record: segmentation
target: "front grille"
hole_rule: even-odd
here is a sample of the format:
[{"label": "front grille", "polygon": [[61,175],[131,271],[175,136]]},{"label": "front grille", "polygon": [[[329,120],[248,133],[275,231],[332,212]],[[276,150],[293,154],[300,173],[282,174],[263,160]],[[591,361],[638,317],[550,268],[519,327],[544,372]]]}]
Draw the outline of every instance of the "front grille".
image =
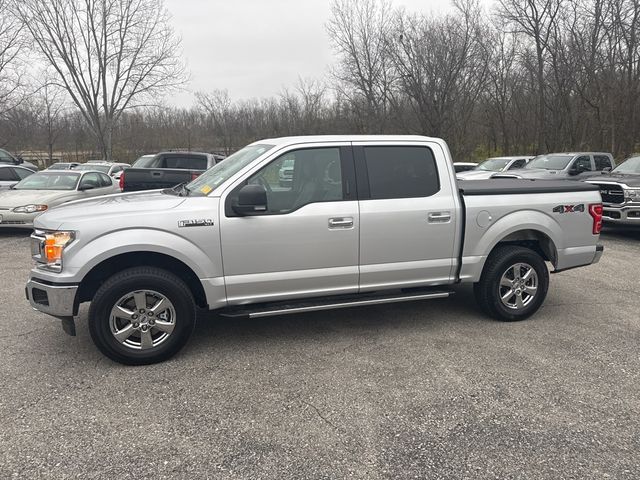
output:
[{"label": "front grille", "polygon": [[603,212],[603,216],[614,219],[619,219],[622,217],[621,216],[620,212],[617,212],[608,210],[604,210]]},{"label": "front grille", "polygon": [[0,223],[1,223],[4,225],[23,225],[27,223],[24,221],[16,221],[6,220],[2,220]]},{"label": "front grille", "polygon": [[623,189],[620,185],[604,184],[597,184],[598,188],[599,186],[601,196],[604,203],[620,204],[624,202],[624,193]]}]

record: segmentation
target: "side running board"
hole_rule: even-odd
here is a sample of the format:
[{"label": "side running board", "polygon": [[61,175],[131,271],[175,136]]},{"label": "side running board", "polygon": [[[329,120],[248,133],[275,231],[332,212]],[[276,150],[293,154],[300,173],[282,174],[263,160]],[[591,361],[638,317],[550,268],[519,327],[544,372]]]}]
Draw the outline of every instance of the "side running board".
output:
[{"label": "side running board", "polygon": [[412,289],[407,291],[396,291],[392,294],[384,293],[335,296],[331,297],[322,297],[315,299],[308,299],[295,302],[289,301],[258,304],[228,307],[219,311],[220,316],[234,318],[258,318],[279,315],[327,310],[362,306],[444,298],[448,297],[455,292],[448,291],[425,289]]}]

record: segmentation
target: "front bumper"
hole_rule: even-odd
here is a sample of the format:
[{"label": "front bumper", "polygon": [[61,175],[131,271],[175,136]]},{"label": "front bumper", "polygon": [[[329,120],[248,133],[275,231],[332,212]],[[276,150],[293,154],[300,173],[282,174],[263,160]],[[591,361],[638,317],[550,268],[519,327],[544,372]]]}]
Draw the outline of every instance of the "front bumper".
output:
[{"label": "front bumper", "polygon": [[634,203],[619,205],[607,204],[603,204],[603,221],[608,224],[633,225],[640,225],[640,204],[634,202]]},{"label": "front bumper", "polygon": [[0,228],[16,228],[33,229],[33,223],[35,218],[43,212],[31,213],[16,213],[10,210],[1,209],[0,212]]},{"label": "front bumper", "polygon": [[26,296],[31,305],[34,309],[46,314],[63,319],[68,319],[77,314],[78,308],[78,302],[76,301],[78,285],[72,284],[64,284],[58,285],[31,277],[28,281],[26,287]]}]

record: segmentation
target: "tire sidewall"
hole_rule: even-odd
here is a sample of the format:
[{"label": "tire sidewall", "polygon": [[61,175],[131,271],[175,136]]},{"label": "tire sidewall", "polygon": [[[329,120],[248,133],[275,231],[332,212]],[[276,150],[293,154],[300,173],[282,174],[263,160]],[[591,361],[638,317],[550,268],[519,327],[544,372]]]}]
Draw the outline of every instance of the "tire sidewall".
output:
[{"label": "tire sidewall", "polygon": [[[171,279],[172,275],[165,272],[161,275],[150,273],[138,273],[131,271],[117,275],[105,283],[97,292],[91,304],[89,315],[89,328],[92,339],[101,351],[110,358],[121,363],[139,365],[159,362],[167,359],[175,354],[186,342],[193,331],[195,314],[193,300],[187,288],[178,277]],[[111,333],[109,322],[112,308],[118,300],[129,293],[138,290],[150,290],[158,292],[168,298],[172,303],[176,313],[175,326],[169,338],[157,347],[146,350],[134,350],[119,343]]]},{"label": "tire sidewall", "polygon": [[[487,296],[490,300],[492,312],[503,321],[516,321],[523,320],[531,316],[538,310],[545,300],[549,284],[549,273],[546,265],[543,259],[535,252],[526,248],[522,248],[517,251],[498,260],[492,271],[490,278],[486,279]],[[499,291],[499,286],[502,276],[509,268],[518,263],[525,263],[531,266],[535,271],[538,277],[538,285],[536,294],[533,300],[527,306],[520,310],[516,310],[510,309],[503,304],[500,298]]]}]

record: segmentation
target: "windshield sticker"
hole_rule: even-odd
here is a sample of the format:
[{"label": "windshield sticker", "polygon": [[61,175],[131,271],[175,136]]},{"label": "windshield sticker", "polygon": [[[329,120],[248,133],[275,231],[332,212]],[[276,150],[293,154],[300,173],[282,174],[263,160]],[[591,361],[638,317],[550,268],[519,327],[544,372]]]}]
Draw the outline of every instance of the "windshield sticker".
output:
[{"label": "windshield sticker", "polygon": [[200,190],[200,192],[206,195],[212,191],[212,188],[208,185],[204,185]]}]

